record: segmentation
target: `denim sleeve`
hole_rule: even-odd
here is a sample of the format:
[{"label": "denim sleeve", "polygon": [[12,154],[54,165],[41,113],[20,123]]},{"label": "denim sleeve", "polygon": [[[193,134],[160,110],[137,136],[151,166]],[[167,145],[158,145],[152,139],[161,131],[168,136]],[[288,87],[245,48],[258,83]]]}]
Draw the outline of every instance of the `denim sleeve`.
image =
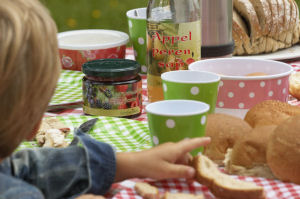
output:
[{"label": "denim sleeve", "polygon": [[0,173],[19,179],[38,188],[44,195],[48,199],[54,199],[73,198],[84,193],[90,193],[102,195],[106,193],[109,189],[114,180],[116,168],[115,153],[110,145],[96,141],[84,133],[77,129],[75,138],[70,146],[62,149],[46,148],[42,148],[31,150],[30,149],[17,152],[10,157],[4,160],[0,165]]}]

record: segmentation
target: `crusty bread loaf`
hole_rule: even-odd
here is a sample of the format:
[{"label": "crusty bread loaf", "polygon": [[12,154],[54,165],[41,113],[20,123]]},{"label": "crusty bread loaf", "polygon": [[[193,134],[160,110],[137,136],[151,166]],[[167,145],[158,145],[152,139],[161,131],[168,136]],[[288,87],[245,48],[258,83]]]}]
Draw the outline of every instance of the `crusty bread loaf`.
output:
[{"label": "crusty bread loaf", "polygon": [[227,151],[225,162],[225,169],[228,173],[233,174],[247,176],[252,176],[263,177],[271,179],[275,179],[275,178],[270,169],[267,165],[266,156],[267,147],[270,135],[271,135],[277,126],[273,125],[271,126],[259,126],[255,128],[248,134],[244,136],[237,140],[233,148]]},{"label": "crusty bread loaf", "polygon": [[[235,48],[234,55],[242,55],[274,52],[280,49],[287,48],[299,42],[299,31],[300,27],[299,20],[299,11],[298,6],[294,0],[234,0],[234,9],[240,16],[240,18],[233,14],[233,30],[232,32],[235,43]],[[242,19],[245,25],[237,20]],[[249,34],[249,39],[244,36]]]},{"label": "crusty bread loaf", "polygon": [[211,143],[204,147],[204,154],[217,163],[217,164],[222,165],[225,157],[226,152],[228,148],[232,148],[236,141],[237,140],[244,135],[249,134],[252,129],[248,123],[241,119],[230,115],[222,114],[216,113],[218,114],[212,114],[208,115],[207,119],[206,132],[206,136],[211,137]]},{"label": "crusty bread loaf", "polygon": [[270,137],[267,148],[267,162],[272,171],[275,176],[281,180],[295,183],[300,184],[300,121],[300,115],[299,115],[288,118],[289,119],[279,125],[274,131]]},{"label": "crusty bread loaf", "polygon": [[253,127],[259,126],[270,125],[278,125],[287,119],[291,116],[297,115],[300,114],[300,107],[290,105],[290,104],[283,102],[275,100],[266,100],[253,106],[247,113],[244,119],[247,122]]},{"label": "crusty bread loaf", "polygon": [[220,172],[216,164],[204,155],[199,155],[194,158],[193,163],[196,170],[196,180],[200,183],[207,186],[213,194],[217,197],[224,199],[261,199],[265,198],[264,192],[263,188],[254,184],[254,183],[237,180],[228,175]]}]

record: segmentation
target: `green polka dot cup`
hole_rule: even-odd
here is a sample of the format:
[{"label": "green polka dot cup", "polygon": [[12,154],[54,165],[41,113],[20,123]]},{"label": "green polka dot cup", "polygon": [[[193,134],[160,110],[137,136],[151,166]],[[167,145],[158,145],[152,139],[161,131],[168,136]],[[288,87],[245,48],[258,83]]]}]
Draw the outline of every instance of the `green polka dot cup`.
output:
[{"label": "green polka dot cup", "polygon": [[131,10],[127,11],[127,15],[129,30],[130,38],[132,42],[134,50],[134,55],[136,60],[141,66],[141,73],[143,74],[147,74],[146,57],[146,8],[139,8]]},{"label": "green polka dot cup", "polygon": [[[191,100],[165,100],[152,103],[147,105],[146,108],[150,133],[153,146],[168,142],[177,142],[183,139],[188,138],[202,137],[205,136],[205,132],[207,117],[207,113],[209,109],[209,105],[205,103],[197,101]],[[200,148],[192,151],[191,154],[196,155],[204,149]]]},{"label": "green polka dot cup", "polygon": [[201,71],[196,71],[181,70],[177,71],[172,71],[164,73],[161,76],[163,84],[164,100],[175,99],[180,99],[195,100],[199,101],[204,102],[210,105],[209,113],[214,113],[216,105],[218,94],[218,87],[220,80],[220,76],[214,73]]}]

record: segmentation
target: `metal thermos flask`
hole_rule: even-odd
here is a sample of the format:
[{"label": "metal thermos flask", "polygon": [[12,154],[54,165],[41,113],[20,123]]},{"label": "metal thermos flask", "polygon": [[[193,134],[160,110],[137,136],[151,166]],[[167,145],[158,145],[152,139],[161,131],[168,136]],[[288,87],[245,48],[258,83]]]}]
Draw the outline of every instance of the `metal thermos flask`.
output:
[{"label": "metal thermos flask", "polygon": [[234,43],[232,37],[232,18],[233,4],[233,0],[201,0],[202,14],[202,35],[201,54],[201,58],[205,59],[219,57],[231,57],[234,49]]}]

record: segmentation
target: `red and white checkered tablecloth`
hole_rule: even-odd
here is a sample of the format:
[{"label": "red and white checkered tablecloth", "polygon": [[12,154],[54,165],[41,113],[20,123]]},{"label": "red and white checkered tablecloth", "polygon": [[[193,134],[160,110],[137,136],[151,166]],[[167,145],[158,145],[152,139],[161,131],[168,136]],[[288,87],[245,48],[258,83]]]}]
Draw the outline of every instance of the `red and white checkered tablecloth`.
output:
[{"label": "red and white checkered tablecloth", "polygon": [[[156,181],[137,179],[132,179],[117,183],[112,185],[110,192],[106,196],[107,198],[120,199],[141,199],[143,198],[135,194],[134,186],[137,181],[144,181],[149,183],[154,186],[158,187],[159,191],[163,193],[167,191],[172,192],[180,192],[198,194],[203,194],[206,199],[213,199],[215,198],[208,189],[207,187],[200,184],[196,182],[189,184],[183,179],[172,179],[166,180]],[[300,199],[300,186],[292,183],[284,183],[280,181],[274,180],[270,180],[263,178],[248,177],[236,176],[232,177],[242,180],[253,182],[263,187],[266,194],[266,199]],[[66,105],[66,109],[57,110],[54,112],[47,112],[45,116],[59,116],[78,115],[82,115],[84,114],[81,107],[77,108],[69,108]],[[143,85],[143,110],[141,115],[134,120],[147,121],[147,118],[144,107],[148,103],[147,92],[146,86],[147,88],[146,76],[142,76]],[[295,71],[300,71],[300,61],[295,61],[291,62],[287,62],[294,67]],[[133,53],[133,49],[127,49],[127,54],[125,58],[134,59]],[[300,101],[293,99],[288,102],[293,105],[300,105]]]}]

